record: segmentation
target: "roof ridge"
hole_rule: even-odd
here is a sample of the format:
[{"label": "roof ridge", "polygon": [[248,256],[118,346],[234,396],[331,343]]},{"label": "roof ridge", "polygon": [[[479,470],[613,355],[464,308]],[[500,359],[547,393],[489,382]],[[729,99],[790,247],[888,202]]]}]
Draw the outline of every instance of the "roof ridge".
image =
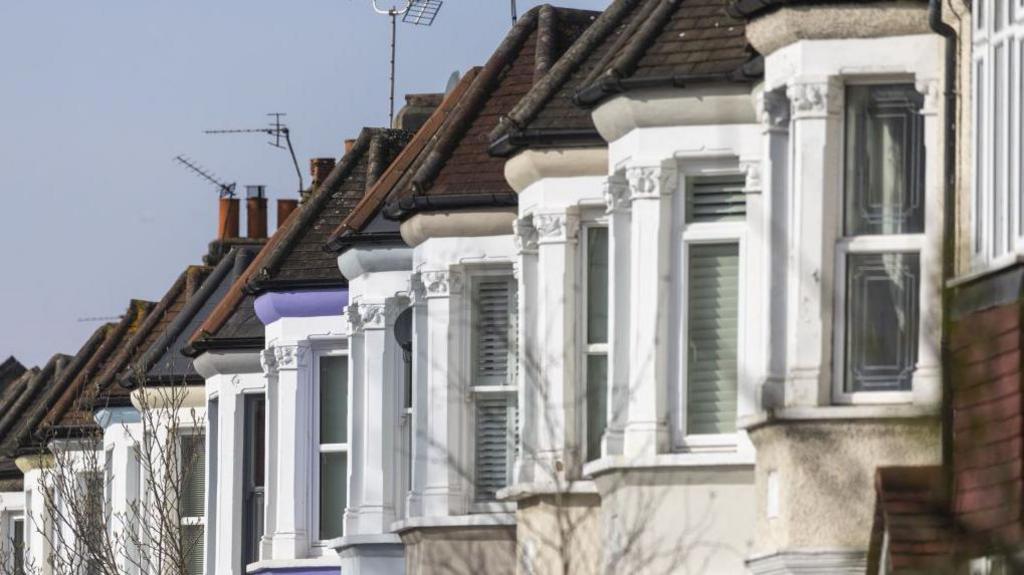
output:
[{"label": "roof ridge", "polygon": [[[664,20],[655,20],[653,24],[651,17],[657,9],[664,6],[668,8],[662,16],[667,15],[668,10],[674,7],[677,0],[641,0],[640,6],[635,7],[638,11],[629,22],[623,32],[610,47],[607,52],[596,64],[590,74],[581,81],[581,86],[588,86],[596,83],[610,76],[616,80],[625,73],[619,64],[626,65],[629,61],[624,48],[635,35],[645,32],[642,43],[645,48],[660,26],[664,24]],[[630,50],[628,55],[634,58],[638,55],[639,50]],[[635,59],[631,62],[635,65]]]},{"label": "roof ridge", "polygon": [[[526,126],[548,101],[556,95],[573,74],[585,61],[585,57],[598,47],[602,41],[618,27],[623,19],[630,13],[641,0],[618,0],[605,10],[600,12],[596,19],[550,68],[549,72],[534,85],[524,98],[519,101],[508,114],[502,116],[498,124],[487,137],[493,142]],[[535,93],[534,98],[530,97],[530,93]]]},{"label": "roof ridge", "polygon": [[475,67],[467,71],[452,90],[413,136],[398,156],[392,161],[348,215],[329,235],[326,246],[331,249],[338,249],[340,238],[348,233],[356,233],[362,230],[379,211],[396,185],[407,175],[408,170],[414,167],[417,159],[434,142],[436,133],[443,127],[454,110],[479,73],[481,67]]},{"label": "roof ridge", "polygon": [[[233,246],[217,265],[208,273],[191,298],[187,299],[185,305],[175,316],[156,340],[143,352],[138,361],[138,372],[144,374],[149,371],[156,362],[178,337],[214,293],[222,280],[232,269],[236,260],[247,248],[240,246]],[[131,380],[137,383],[138,374],[134,370],[122,376],[122,381]]]},{"label": "roof ridge", "polygon": [[483,67],[473,82],[465,96],[460,100],[445,126],[451,126],[450,130],[441,133],[434,148],[428,152],[427,158],[417,170],[411,182],[414,195],[419,195],[428,190],[448,158],[470,126],[473,118],[479,113],[477,104],[485,99],[496,87],[502,71],[508,63],[510,55],[519,52],[529,35],[535,28],[542,7],[535,7],[525,14],[505,37]]}]

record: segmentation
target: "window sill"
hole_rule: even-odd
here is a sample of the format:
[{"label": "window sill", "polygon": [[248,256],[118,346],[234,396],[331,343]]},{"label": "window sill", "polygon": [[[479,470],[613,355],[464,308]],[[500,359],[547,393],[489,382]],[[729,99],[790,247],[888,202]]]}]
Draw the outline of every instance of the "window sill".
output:
[{"label": "window sill", "polygon": [[401,545],[402,543],[399,536],[393,533],[385,533],[381,534],[373,534],[345,536],[326,541],[326,546],[339,552],[351,547],[366,546],[389,545]]},{"label": "window sill", "polygon": [[264,560],[246,565],[246,573],[258,573],[266,570],[277,569],[288,569],[318,567],[335,567],[340,566],[340,559],[336,555],[311,558],[283,559],[278,559]]},{"label": "window sill", "polygon": [[950,288],[956,288],[985,278],[991,276],[997,275],[1011,268],[1024,264],[1024,253],[1014,253],[989,263],[982,267],[951,279],[946,282],[945,287]]},{"label": "window sill", "polygon": [[521,483],[513,485],[499,491],[497,495],[498,499],[502,501],[515,502],[535,496],[562,494],[598,494],[597,488],[591,480],[575,480],[567,483],[543,482]]},{"label": "window sill", "polygon": [[776,422],[866,420],[930,418],[940,416],[940,406],[936,405],[892,404],[888,405],[840,405],[780,408],[769,412],[744,417],[740,419],[739,426],[747,431]]},{"label": "window sill", "polygon": [[651,456],[630,457],[626,456],[616,456],[604,457],[585,464],[583,470],[584,476],[590,478],[621,470],[691,468],[696,469],[718,467],[744,467],[753,466],[755,462],[754,453],[731,451],[718,451],[660,454]]},{"label": "window sill", "polygon": [[401,533],[408,530],[437,527],[497,527],[514,526],[516,522],[514,513],[477,513],[462,515],[425,517],[414,517],[394,522],[390,526],[390,531],[394,533]]}]

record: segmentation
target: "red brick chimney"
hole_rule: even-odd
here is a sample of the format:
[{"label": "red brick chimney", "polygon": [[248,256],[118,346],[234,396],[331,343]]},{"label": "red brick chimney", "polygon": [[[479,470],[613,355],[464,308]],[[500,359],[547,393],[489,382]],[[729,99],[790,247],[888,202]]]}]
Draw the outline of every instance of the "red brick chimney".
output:
[{"label": "red brick chimney", "polygon": [[294,199],[277,199],[277,228],[280,229],[284,224],[292,213],[298,206],[298,200]]},{"label": "red brick chimney", "polygon": [[236,198],[220,198],[219,203],[219,214],[218,233],[217,238],[220,240],[239,238],[239,200]]},{"label": "red brick chimney", "polygon": [[246,186],[247,204],[247,237],[254,239],[263,239],[267,237],[267,222],[268,218],[267,209],[267,200],[265,196],[265,186],[259,185]]},{"label": "red brick chimney", "polygon": [[310,160],[311,186],[311,190],[315,191],[325,180],[335,165],[335,158],[314,158]]}]

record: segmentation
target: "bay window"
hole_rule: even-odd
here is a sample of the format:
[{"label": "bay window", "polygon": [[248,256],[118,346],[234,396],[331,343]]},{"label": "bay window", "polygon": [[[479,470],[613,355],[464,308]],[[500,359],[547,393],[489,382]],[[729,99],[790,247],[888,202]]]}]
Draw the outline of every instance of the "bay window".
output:
[{"label": "bay window", "polygon": [[475,436],[474,451],[474,499],[478,502],[494,501],[497,491],[510,484],[517,439],[517,400],[514,371],[515,361],[515,332],[516,282],[512,275],[480,272],[470,276],[470,338],[472,350],[470,389]]},{"label": "bay window", "polygon": [[901,400],[890,392],[909,392],[917,362],[920,324],[921,252],[925,244],[924,225],[924,121],[921,115],[923,96],[910,84],[867,84],[846,86],[845,115],[843,230],[837,246],[836,269],[836,399],[842,402]]},{"label": "bay window", "polygon": [[736,428],[739,382],[741,286],[741,243],[745,229],[746,212],[745,177],[741,172],[709,175],[695,175],[686,178],[684,227],[682,235],[683,279],[681,353],[683,388],[676,443],[688,448],[733,444]]},{"label": "bay window", "polygon": [[1024,127],[1021,99],[1024,94],[1024,77],[1022,63],[1024,56],[1024,3],[1019,0],[995,0],[974,3],[973,91],[974,95],[973,190],[972,247],[974,268],[983,268],[1013,260],[1013,253],[1024,247],[1024,203],[1022,199],[1024,148],[1021,138]]},{"label": "bay window", "polygon": [[319,506],[319,540],[323,541],[343,536],[344,527],[344,515],[348,498],[348,453],[349,449],[348,418],[349,385],[348,378],[348,357],[343,355],[323,355],[319,357],[317,411],[318,418]]},{"label": "bay window", "polygon": [[206,459],[205,446],[205,436],[201,433],[184,433],[178,436],[180,475],[179,521],[182,555],[188,575],[200,575],[204,574],[205,524]]},{"label": "bay window", "polygon": [[584,225],[583,232],[583,259],[585,263],[584,274],[583,358],[582,367],[584,375],[581,381],[585,382],[585,408],[584,413],[585,461],[591,461],[601,457],[601,445],[608,418],[608,335],[609,283],[609,238],[607,225]]}]

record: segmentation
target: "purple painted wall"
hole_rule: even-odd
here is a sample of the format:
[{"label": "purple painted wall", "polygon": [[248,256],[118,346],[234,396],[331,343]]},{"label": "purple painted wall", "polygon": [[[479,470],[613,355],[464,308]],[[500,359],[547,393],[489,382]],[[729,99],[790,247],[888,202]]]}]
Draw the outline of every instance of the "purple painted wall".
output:
[{"label": "purple painted wall", "polygon": [[348,289],[336,289],[334,290],[279,292],[265,293],[257,298],[254,303],[255,312],[262,323],[267,325],[283,317],[301,317],[334,316],[341,315],[344,307],[348,304]]}]

